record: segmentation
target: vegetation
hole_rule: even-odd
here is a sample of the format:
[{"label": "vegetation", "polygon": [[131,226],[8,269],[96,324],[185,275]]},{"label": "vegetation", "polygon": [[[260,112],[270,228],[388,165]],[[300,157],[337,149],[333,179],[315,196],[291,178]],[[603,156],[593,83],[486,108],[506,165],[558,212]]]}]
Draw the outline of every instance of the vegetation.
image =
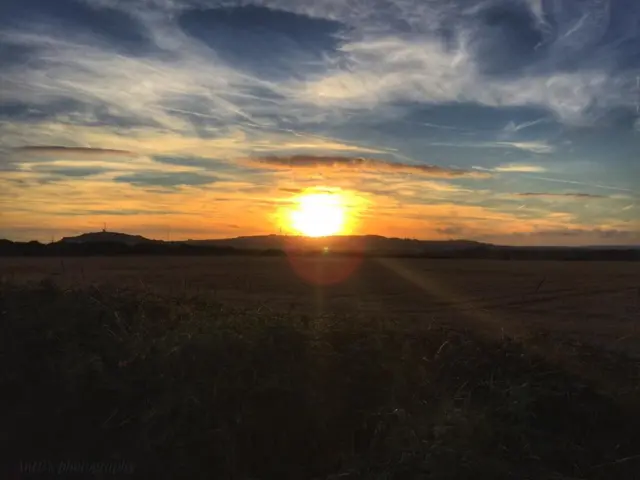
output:
[{"label": "vegetation", "polygon": [[574,342],[532,335],[526,338],[489,338],[471,330],[422,322],[404,322],[364,316],[283,314],[265,309],[220,303],[206,295],[154,293],[149,289],[83,286],[64,288],[49,280],[35,284],[2,283],[0,292],[2,424],[5,435],[1,447],[14,471],[22,460],[47,459],[125,460],[135,465],[134,477],[146,478],[315,479],[462,479],[466,478],[519,479],[637,479],[640,450],[638,364],[621,353],[609,353]]},{"label": "vegetation", "polygon": [[[109,240],[103,240],[99,237],[90,241],[72,241],[68,239],[48,244],[37,242],[15,242],[0,239],[0,257],[115,256],[153,255],[158,256],[285,256],[287,251],[295,251],[297,255],[320,256],[395,257],[416,258],[527,260],[619,261],[640,261],[640,248],[635,246],[593,247],[517,247],[499,246],[468,241],[425,241],[367,236],[363,237],[349,236],[331,238],[339,240],[335,246],[325,246],[323,238],[273,236],[240,237],[236,239],[175,242],[154,241],[141,237],[107,232]],[[125,240],[113,239],[112,235],[125,235]]]}]

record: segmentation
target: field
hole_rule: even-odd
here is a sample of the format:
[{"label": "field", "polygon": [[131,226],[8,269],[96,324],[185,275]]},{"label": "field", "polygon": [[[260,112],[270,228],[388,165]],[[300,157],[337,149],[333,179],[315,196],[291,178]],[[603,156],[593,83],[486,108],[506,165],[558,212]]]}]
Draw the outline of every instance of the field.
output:
[{"label": "field", "polygon": [[62,461],[84,461],[87,479],[105,465],[127,462],[128,471],[104,471],[105,478],[338,479],[455,479],[466,478],[525,479],[635,479],[640,468],[640,268],[636,262],[549,262],[331,258],[327,258],[191,257],[2,258],[0,354],[4,365],[0,378],[4,463],[15,478],[45,478]]}]

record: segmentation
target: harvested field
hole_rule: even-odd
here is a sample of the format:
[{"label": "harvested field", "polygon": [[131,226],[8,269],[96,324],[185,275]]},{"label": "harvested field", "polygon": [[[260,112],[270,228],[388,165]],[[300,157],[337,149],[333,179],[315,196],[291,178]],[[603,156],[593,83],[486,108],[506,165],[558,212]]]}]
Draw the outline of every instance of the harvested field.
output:
[{"label": "harvested field", "polygon": [[0,446],[8,455],[4,466],[19,478],[46,474],[25,469],[34,462],[88,461],[128,462],[133,471],[107,473],[105,478],[228,478],[236,479],[367,478],[529,478],[586,479],[635,478],[640,465],[640,336],[640,278],[637,264],[616,262],[531,262],[389,259],[369,259],[353,265],[345,258],[240,258],[97,257],[93,258],[0,258],[2,334],[2,422],[9,434]]}]

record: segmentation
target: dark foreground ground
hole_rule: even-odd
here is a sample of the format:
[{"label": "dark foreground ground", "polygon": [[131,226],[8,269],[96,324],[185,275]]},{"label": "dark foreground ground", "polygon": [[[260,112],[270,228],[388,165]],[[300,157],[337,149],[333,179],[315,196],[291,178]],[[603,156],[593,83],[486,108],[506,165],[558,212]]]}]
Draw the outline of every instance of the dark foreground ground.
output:
[{"label": "dark foreground ground", "polygon": [[0,446],[5,478],[440,479],[636,479],[640,470],[640,373],[636,324],[640,319],[637,266],[628,264],[528,262],[381,262],[360,264],[347,279],[331,286],[315,285],[343,268],[321,263],[291,265],[284,259],[116,259],[51,260],[3,259],[0,292],[0,426]]}]

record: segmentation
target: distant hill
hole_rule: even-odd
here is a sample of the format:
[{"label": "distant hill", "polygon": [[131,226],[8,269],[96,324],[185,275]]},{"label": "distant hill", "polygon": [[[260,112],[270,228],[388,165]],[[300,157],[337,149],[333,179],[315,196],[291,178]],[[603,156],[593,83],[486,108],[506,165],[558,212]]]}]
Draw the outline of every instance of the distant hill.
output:
[{"label": "distant hill", "polygon": [[188,240],[180,243],[196,246],[220,246],[247,249],[266,250],[273,249],[296,250],[320,250],[327,249],[334,252],[353,252],[353,251],[415,254],[427,251],[448,251],[474,248],[490,245],[478,242],[463,240],[441,241],[432,241],[411,239],[393,238],[372,235],[356,236],[358,235],[342,236],[312,237],[276,235],[266,235],[262,236],[248,236],[224,239],[206,240]]},{"label": "distant hill", "polygon": [[570,247],[531,246],[525,247],[501,246],[466,240],[433,241],[368,235],[360,236],[354,235],[346,236],[312,237],[277,235],[248,236],[224,239],[170,241],[154,240],[138,235],[103,231],[82,234],[74,237],[66,237],[57,242],[45,244],[36,241],[26,242],[15,242],[0,239],[0,256],[53,256],[130,255],[280,255],[293,252],[304,255],[342,255],[393,256],[423,258],[454,258],[520,260],[607,260],[640,261],[640,248],[636,246]]},{"label": "distant hill", "polygon": [[101,231],[97,232],[86,233],[73,237],[64,237],[57,243],[68,244],[93,243],[114,243],[132,245],[157,242],[156,240],[152,240],[139,235],[133,235],[116,232]]},{"label": "distant hill", "polygon": [[481,247],[490,245],[478,242],[463,240],[440,241],[394,238],[372,235],[360,235],[316,237],[293,236],[283,235],[263,235],[218,239],[165,241],[149,239],[143,236],[114,232],[101,231],[81,234],[73,237],[63,237],[57,244],[85,244],[110,243],[130,245],[153,244],[178,245],[187,245],[195,247],[222,247],[239,249],[262,250],[321,250],[328,249],[335,252],[363,251],[372,252],[403,253],[419,253],[428,250],[456,250]]}]

